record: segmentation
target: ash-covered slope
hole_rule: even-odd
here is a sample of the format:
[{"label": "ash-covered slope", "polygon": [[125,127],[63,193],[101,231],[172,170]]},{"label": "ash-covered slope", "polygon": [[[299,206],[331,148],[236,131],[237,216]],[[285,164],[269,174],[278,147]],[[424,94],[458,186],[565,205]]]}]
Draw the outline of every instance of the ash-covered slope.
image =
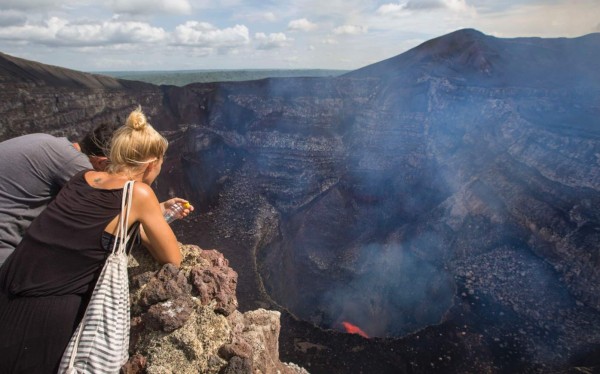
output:
[{"label": "ash-covered slope", "polygon": [[[52,89],[51,85],[9,92],[14,103],[4,105],[0,135],[36,130],[41,122],[56,132],[71,133],[73,126],[128,111],[133,103],[141,103],[159,129],[168,130],[172,145],[157,187],[162,197],[173,194],[189,197],[200,208],[195,216],[174,226],[183,242],[221,249],[239,275],[238,294],[241,310],[259,307],[280,308],[283,318],[281,341],[282,359],[298,363],[313,373],[392,372],[430,373],[503,372],[565,372],[573,367],[598,368],[600,337],[600,209],[600,73],[596,68],[600,50],[600,35],[594,34],[572,39],[496,38],[471,30],[463,30],[429,41],[403,54],[336,78],[297,78],[191,85],[183,87],[149,86],[137,90]],[[372,339],[341,333],[344,321],[360,326]],[[54,99],[64,104],[54,111]]]},{"label": "ash-covered slope", "polygon": [[140,88],[145,86],[145,83],[119,80],[106,76],[86,73],[54,66],[39,63],[11,56],[0,52],[0,60],[1,82],[4,84],[22,85],[23,87],[32,86],[42,86],[63,87],[97,89],[105,89],[109,88],[118,89],[124,89],[130,87],[135,87]]},{"label": "ash-covered slope", "polygon": [[[105,121],[116,121],[121,122],[137,103],[143,105],[149,113],[156,113],[153,109],[162,106],[163,96],[160,88],[146,83],[122,80],[100,75],[80,72],[27,60],[0,53],[0,137],[0,141],[27,133],[42,132],[67,136],[76,139],[98,123]],[[167,113],[167,118],[162,118],[164,123],[173,123]]]},{"label": "ash-covered slope", "polygon": [[[212,235],[238,241],[229,245],[252,275],[255,252],[261,280],[250,274],[244,282],[260,289],[301,319],[326,328],[342,329],[342,322],[352,322],[374,337],[406,337],[388,344],[407,353],[420,329],[465,337],[453,343],[475,353],[476,360],[463,352],[446,362],[445,347],[436,352],[441,359],[429,365],[430,353],[398,354],[399,361],[383,371],[405,368],[407,355],[415,372],[562,370],[593,351],[600,345],[600,258],[597,244],[600,238],[600,115],[600,75],[595,67],[600,49],[600,36],[595,34],[573,39],[494,38],[472,30],[462,30],[431,41],[397,57],[333,79],[274,79],[241,84],[221,84],[207,97],[201,121],[187,132],[185,174],[197,200],[208,202],[211,214],[201,225]],[[294,344],[285,345],[296,362],[303,360],[297,336]],[[318,372],[345,372],[349,369],[332,361]],[[361,363],[357,371],[374,369],[373,360],[393,361],[388,356]],[[431,334],[427,347],[450,342]],[[326,345],[322,358],[343,353]]]}]

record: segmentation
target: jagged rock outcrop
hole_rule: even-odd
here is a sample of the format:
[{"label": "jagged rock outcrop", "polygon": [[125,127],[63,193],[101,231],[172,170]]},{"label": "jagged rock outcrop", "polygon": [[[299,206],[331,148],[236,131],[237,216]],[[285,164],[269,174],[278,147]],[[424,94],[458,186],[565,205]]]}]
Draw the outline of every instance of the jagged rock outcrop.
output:
[{"label": "jagged rock outcrop", "polygon": [[217,250],[205,250],[193,245],[181,245],[184,261],[179,268],[170,265],[158,266],[144,248],[138,248],[130,255],[130,287],[132,307],[132,321],[130,347],[131,358],[124,368],[125,373],[198,373],[255,374],[288,373],[307,374],[307,371],[293,364],[282,363],[279,359],[278,341],[280,329],[279,312],[259,309],[242,313],[238,311],[236,295],[237,273],[229,267],[228,261]]}]

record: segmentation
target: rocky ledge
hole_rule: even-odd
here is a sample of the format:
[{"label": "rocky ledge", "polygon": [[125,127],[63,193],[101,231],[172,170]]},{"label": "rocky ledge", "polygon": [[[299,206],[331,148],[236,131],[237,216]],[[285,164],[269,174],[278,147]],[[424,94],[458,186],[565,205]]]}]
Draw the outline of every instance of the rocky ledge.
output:
[{"label": "rocky ledge", "polygon": [[125,373],[218,373],[222,374],[245,373],[261,373],[304,374],[308,372],[294,364],[280,362],[279,354],[280,312],[262,309],[240,313],[236,296],[237,275],[222,254],[215,250],[204,250],[194,245],[180,245],[184,258],[179,268],[169,264],[161,267],[153,260],[145,249],[139,248],[132,251],[129,265],[131,312],[130,360],[121,370]]}]

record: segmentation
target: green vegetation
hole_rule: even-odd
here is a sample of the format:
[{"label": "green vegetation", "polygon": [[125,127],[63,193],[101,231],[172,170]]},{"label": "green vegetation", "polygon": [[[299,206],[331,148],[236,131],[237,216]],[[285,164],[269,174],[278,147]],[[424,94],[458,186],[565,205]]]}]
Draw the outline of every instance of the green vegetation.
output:
[{"label": "green vegetation", "polygon": [[168,85],[183,86],[192,83],[219,82],[230,81],[241,81],[254,80],[272,77],[332,77],[341,75],[347,72],[346,70],[304,69],[277,70],[261,69],[252,69],[250,70],[190,70],[168,71],[114,71],[92,72],[96,74],[100,74],[122,79],[141,81],[158,85]]}]

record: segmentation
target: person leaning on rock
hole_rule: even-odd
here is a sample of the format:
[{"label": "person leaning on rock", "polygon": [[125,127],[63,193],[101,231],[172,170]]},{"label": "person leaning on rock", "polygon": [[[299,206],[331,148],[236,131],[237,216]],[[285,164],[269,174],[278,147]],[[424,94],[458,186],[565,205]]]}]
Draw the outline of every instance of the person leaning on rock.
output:
[{"label": "person leaning on rock", "polygon": [[[163,215],[163,211],[176,203],[182,204],[186,201],[177,197],[160,204],[151,186],[160,173],[168,142],[147,121],[139,107],[129,115],[125,125],[116,130],[112,138],[109,155],[110,163],[106,171],[84,170],[75,174],[60,191],[56,197],[31,224],[22,240],[0,269],[0,373],[22,373],[53,374],[57,372],[62,355],[73,333],[83,316],[97,280],[115,241],[121,207],[124,185],[130,180],[135,181],[128,216],[130,226],[139,222],[142,243],[158,263],[179,266],[182,258],[176,237]],[[184,218],[194,209],[191,205],[181,213]]]},{"label": "person leaning on rock", "polygon": [[38,133],[16,137],[0,143],[0,266],[14,250],[31,223],[52,200],[71,177],[80,171],[93,168],[99,171],[105,170],[107,166],[107,158],[105,152],[109,145],[112,134],[119,125],[104,123],[97,126],[82,138],[79,143],[71,143],[66,137],[56,137],[48,134]]}]

